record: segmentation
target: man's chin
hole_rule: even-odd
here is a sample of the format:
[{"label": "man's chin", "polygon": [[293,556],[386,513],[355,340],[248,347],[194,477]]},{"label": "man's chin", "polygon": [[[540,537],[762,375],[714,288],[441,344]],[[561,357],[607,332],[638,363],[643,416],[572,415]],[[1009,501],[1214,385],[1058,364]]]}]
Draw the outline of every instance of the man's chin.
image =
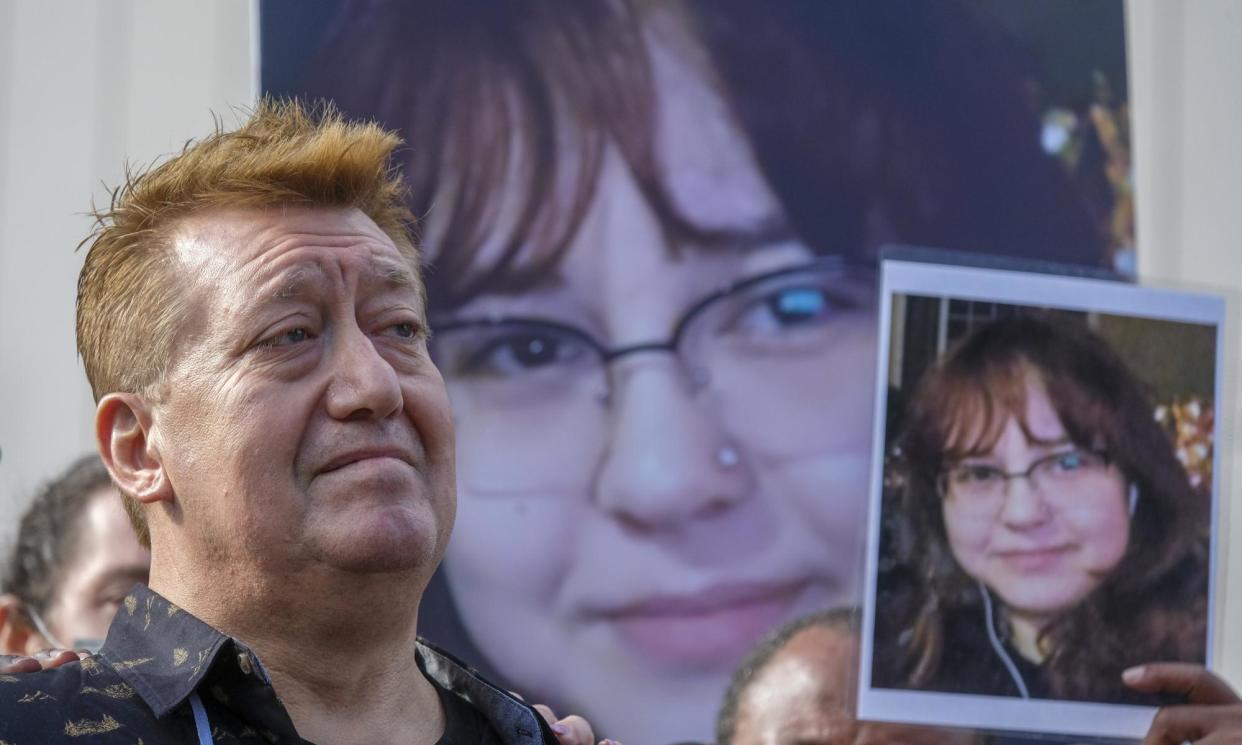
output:
[{"label": "man's chin", "polygon": [[356,554],[339,556],[335,555],[325,556],[324,561],[335,569],[352,574],[402,574],[411,573],[428,564],[428,561],[411,561],[408,557],[372,552],[367,554]]},{"label": "man's chin", "polygon": [[375,573],[424,572],[429,576],[439,564],[447,538],[440,536],[432,521],[398,511],[383,510],[378,514],[345,518],[331,525],[310,540],[317,556],[324,564],[350,573]]}]

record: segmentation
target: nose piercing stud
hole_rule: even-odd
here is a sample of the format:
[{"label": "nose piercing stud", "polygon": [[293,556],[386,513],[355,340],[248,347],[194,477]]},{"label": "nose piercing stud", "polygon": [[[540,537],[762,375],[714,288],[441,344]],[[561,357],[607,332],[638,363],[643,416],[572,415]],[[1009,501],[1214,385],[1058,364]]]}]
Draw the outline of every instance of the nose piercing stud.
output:
[{"label": "nose piercing stud", "polygon": [[728,469],[737,466],[740,461],[740,456],[736,449],[727,445],[720,447],[716,454],[716,459],[717,463],[720,467]]}]

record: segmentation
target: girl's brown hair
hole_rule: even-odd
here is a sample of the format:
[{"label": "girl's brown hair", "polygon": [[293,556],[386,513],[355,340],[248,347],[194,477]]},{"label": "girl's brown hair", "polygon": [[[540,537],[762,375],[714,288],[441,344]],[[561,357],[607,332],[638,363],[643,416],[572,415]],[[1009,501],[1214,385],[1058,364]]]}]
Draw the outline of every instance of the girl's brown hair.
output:
[{"label": "girl's brown hair", "polygon": [[436,214],[437,233],[426,241],[431,310],[445,314],[482,293],[519,293],[550,277],[594,200],[606,149],[614,146],[673,247],[731,242],[736,237],[688,219],[669,193],[667,166],[659,159],[657,115],[660,104],[652,67],[652,45],[665,45],[697,68],[721,96],[796,235],[815,252],[873,262],[878,242],[893,241],[1105,267],[1104,240],[1060,164],[1039,148],[1039,119],[1029,98],[1032,71],[1011,37],[982,21],[964,2],[908,0],[884,3],[606,0],[358,0],[344,5],[301,90],[310,96],[330,98],[352,115],[376,119],[403,132],[411,147],[403,154],[415,215]]}]

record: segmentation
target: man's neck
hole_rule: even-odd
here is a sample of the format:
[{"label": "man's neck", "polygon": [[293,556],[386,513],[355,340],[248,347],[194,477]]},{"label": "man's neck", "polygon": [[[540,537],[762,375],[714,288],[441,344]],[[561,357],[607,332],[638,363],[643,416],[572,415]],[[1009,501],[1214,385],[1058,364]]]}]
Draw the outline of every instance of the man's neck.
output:
[{"label": "man's neck", "polygon": [[300,735],[311,742],[340,744],[431,745],[441,737],[446,723],[437,692],[419,669],[415,642],[418,605],[425,579],[392,575],[344,576],[327,569],[270,579],[261,572],[248,573],[233,567],[225,571],[232,576],[203,578],[161,567],[153,560],[150,588],[215,628],[243,642],[259,656]]}]

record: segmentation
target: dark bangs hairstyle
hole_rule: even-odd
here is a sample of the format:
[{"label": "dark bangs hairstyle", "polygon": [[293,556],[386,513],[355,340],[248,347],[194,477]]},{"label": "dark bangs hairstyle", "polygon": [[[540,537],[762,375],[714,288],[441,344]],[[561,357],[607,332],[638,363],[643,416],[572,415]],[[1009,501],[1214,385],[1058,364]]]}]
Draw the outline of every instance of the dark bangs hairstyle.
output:
[{"label": "dark bangs hairstyle", "polygon": [[803,240],[814,251],[870,264],[880,243],[902,242],[1100,267],[1107,265],[1105,240],[1060,164],[1039,148],[1039,121],[1029,97],[1032,67],[1009,35],[981,20],[964,2],[905,0],[880,3],[728,0],[359,0],[345,3],[305,82],[304,94],[331,99],[350,116],[372,118],[401,132],[410,145],[403,159],[415,215],[436,214],[427,250],[429,302],[433,315],[443,315],[483,293],[520,293],[551,277],[594,200],[607,148],[614,147],[662,227],[670,250],[738,244],[738,236],[716,226],[695,224],[671,196],[659,152],[651,44],[664,44],[696,66],[725,103],[785,213],[779,230]]},{"label": "dark bangs hairstyle", "polygon": [[906,476],[900,521],[907,566],[918,567],[922,581],[904,637],[901,670],[909,686],[925,687],[942,674],[947,619],[971,608],[965,617],[982,619],[978,584],[957,565],[948,543],[937,481],[944,468],[961,458],[990,452],[1011,416],[1033,442],[1026,416],[1028,381],[1041,385],[1074,445],[1103,452],[1137,491],[1127,549],[1119,564],[1088,597],[1044,631],[1041,638],[1051,652],[1044,664],[1053,694],[1060,698],[1107,700],[1121,690],[1120,672],[1132,665],[1157,660],[1203,661],[1206,635],[1208,499],[1193,488],[1167,434],[1155,420],[1153,398],[1104,340],[1080,323],[1036,314],[993,321],[969,333],[925,375],[909,405],[906,427],[899,441]]}]

